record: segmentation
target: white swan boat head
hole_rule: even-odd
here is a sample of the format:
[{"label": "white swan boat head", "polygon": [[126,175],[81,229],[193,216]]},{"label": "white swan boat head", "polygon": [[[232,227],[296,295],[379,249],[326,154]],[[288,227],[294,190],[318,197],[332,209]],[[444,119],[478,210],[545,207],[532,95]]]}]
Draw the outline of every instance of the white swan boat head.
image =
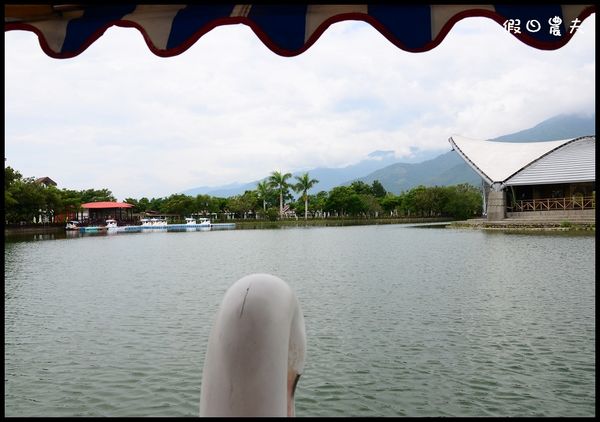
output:
[{"label": "white swan boat head", "polygon": [[303,370],[306,350],[306,340],[304,320],[298,300],[289,285],[277,277],[267,274],[254,274],[241,278],[227,290],[216,316],[209,338],[204,364],[200,403],[200,416],[294,416],[294,393],[299,377]]},{"label": "white swan boat head", "polygon": [[65,227],[67,231],[68,230],[79,230],[80,226],[80,222],[76,220],[72,220],[67,222]]},{"label": "white swan boat head", "polygon": [[109,229],[116,229],[118,226],[117,221],[113,219],[107,219],[106,222],[106,228]]}]

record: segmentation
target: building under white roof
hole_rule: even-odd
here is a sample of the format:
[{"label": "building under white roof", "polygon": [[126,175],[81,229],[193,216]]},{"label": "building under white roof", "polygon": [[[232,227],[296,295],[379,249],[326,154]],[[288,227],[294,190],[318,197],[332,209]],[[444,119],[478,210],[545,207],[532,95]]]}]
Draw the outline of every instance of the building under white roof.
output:
[{"label": "building under white roof", "polygon": [[[490,219],[495,220],[505,218],[507,210],[511,212],[567,210],[572,209],[595,208],[595,135],[554,141],[518,143],[471,139],[459,136],[452,136],[449,141],[453,148],[482,178],[484,186],[484,211]],[[579,206],[579,197],[592,199]],[[567,198],[577,197],[574,202],[567,203]],[[507,192],[510,200],[507,207]]]}]

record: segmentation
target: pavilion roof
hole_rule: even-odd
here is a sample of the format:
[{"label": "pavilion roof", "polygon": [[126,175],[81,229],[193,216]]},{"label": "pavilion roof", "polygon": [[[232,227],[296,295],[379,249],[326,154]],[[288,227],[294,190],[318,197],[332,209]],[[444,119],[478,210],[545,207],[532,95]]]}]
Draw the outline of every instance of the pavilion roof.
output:
[{"label": "pavilion roof", "polygon": [[103,202],[95,202],[85,203],[81,205],[82,208],[89,209],[95,209],[126,208],[131,208],[134,206],[132,205],[127,203],[117,202],[101,201]]}]

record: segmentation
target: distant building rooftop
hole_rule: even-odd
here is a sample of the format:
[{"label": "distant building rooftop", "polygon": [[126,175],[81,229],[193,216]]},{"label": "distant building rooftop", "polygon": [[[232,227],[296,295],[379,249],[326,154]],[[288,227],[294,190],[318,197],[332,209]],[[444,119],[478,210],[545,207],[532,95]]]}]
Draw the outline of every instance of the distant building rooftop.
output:
[{"label": "distant building rooftop", "polygon": [[35,180],[35,183],[42,184],[43,184],[47,186],[53,185],[51,186],[57,186],[57,183],[52,180],[51,178],[47,177],[42,177]]}]

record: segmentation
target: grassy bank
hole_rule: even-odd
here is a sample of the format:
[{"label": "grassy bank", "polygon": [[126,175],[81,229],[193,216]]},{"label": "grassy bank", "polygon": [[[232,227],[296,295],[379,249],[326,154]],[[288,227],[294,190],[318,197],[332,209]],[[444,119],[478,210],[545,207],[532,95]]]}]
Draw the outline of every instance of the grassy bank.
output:
[{"label": "grassy bank", "polygon": [[299,218],[298,220],[294,219],[272,221],[250,220],[235,220],[236,228],[241,229],[269,229],[289,227],[306,227],[313,226],[328,227],[345,226],[368,225],[397,224],[432,223],[437,222],[449,222],[448,218],[383,218],[361,219],[339,218],[317,219],[310,219],[306,220]]},{"label": "grassy bank", "polygon": [[586,223],[565,221],[529,222],[504,221],[498,222],[476,221],[456,221],[449,224],[450,228],[466,228],[475,229],[513,231],[595,231],[595,223],[587,222]]}]

